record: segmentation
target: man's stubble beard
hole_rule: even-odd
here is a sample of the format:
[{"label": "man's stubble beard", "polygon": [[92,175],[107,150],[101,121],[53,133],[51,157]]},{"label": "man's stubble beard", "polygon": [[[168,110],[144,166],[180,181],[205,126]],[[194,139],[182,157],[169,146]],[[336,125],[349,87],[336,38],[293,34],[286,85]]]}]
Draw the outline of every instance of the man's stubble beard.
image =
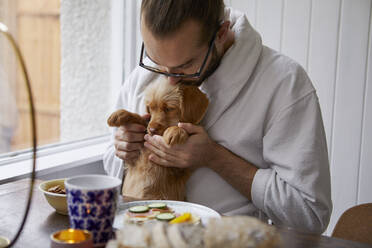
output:
[{"label": "man's stubble beard", "polygon": [[222,56],[218,54],[217,50],[215,46],[213,46],[211,54],[211,60],[208,66],[204,71],[199,79],[195,81],[186,80],[182,80],[178,82],[181,84],[188,85],[197,86],[199,87],[205,80],[215,72],[220,64],[221,60],[222,60]]}]

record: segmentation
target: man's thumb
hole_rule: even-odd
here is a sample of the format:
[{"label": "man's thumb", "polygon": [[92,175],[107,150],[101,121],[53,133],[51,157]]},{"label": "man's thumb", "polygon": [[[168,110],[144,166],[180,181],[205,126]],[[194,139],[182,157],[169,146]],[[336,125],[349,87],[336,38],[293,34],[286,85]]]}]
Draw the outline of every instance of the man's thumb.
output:
[{"label": "man's thumb", "polygon": [[186,130],[188,134],[195,134],[201,132],[202,128],[202,127],[195,125],[194,125],[190,123],[180,123],[179,122],[178,127],[182,128]]}]

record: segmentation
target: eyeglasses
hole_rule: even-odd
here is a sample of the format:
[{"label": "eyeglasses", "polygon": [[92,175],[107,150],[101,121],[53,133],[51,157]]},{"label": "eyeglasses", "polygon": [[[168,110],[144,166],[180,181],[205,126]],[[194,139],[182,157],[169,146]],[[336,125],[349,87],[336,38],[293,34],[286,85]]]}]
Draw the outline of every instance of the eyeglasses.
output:
[{"label": "eyeglasses", "polygon": [[168,77],[183,78],[199,78],[205,66],[210,53],[211,53],[213,45],[215,41],[216,36],[218,29],[214,34],[210,42],[209,47],[207,53],[199,70],[199,71],[193,74],[173,73],[169,73],[158,68],[152,66],[146,65],[143,62],[144,56],[146,53],[144,48],[144,44],[142,41],[142,45],[141,52],[139,66],[140,66],[150,71],[164,75]]}]

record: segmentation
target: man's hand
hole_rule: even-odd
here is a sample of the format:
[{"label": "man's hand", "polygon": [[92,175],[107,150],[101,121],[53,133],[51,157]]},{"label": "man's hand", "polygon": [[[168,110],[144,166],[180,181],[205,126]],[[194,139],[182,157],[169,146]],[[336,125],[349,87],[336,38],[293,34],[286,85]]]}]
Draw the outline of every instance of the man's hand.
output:
[{"label": "man's hand", "polygon": [[257,171],[257,167],[234,154],[222,146],[212,141],[206,132],[202,127],[190,124],[191,123],[179,123],[179,127],[184,128],[190,136],[186,143],[178,145],[175,145],[171,147],[164,142],[163,137],[155,135],[155,136],[145,135],[145,146],[153,152],[150,156],[150,160],[159,165],[169,167],[190,168],[207,167],[215,171],[231,185],[244,195],[251,201],[251,190],[254,177]]},{"label": "man's hand", "polygon": [[156,164],[168,167],[191,168],[196,168],[207,165],[210,160],[209,158],[215,150],[216,145],[209,137],[205,130],[201,126],[197,126],[189,123],[179,123],[178,127],[185,129],[190,136],[185,144],[179,144],[172,146],[172,147],[165,143],[163,137],[156,135],[152,136],[148,135],[145,136],[145,145],[153,154],[150,155],[150,160]]},{"label": "man's hand", "polygon": [[[114,142],[115,152],[116,156],[123,160],[125,162],[131,162],[137,159],[139,156],[144,143],[144,138],[146,131],[146,127],[142,125],[136,124],[128,124],[119,127],[116,131],[114,135]],[[143,118],[147,120],[150,118],[150,115],[144,115]]]}]

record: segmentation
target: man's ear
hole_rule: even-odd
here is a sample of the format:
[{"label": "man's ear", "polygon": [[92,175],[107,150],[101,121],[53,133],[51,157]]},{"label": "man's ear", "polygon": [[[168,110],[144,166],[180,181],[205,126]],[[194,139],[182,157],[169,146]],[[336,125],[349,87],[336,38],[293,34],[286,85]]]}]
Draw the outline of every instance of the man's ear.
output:
[{"label": "man's ear", "polygon": [[194,124],[198,124],[203,118],[206,112],[209,102],[208,98],[204,93],[200,91],[198,87],[192,86],[181,86],[182,95],[181,112],[181,122],[185,122]]},{"label": "man's ear", "polygon": [[226,21],[222,23],[216,35],[216,41],[215,39],[216,44],[224,44],[226,41],[228,37],[228,33],[230,28],[230,21]]}]

